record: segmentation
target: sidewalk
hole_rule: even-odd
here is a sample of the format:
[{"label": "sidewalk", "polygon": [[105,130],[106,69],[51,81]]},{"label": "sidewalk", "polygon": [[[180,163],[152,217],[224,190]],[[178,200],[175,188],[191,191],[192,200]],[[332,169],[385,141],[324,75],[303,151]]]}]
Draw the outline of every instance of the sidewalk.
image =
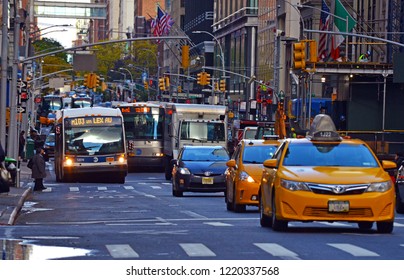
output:
[{"label": "sidewalk", "polygon": [[6,193],[0,193],[0,226],[7,225],[13,225],[17,216],[23,205],[26,199],[30,197],[32,191],[31,186],[27,184],[32,182],[31,175],[31,170],[27,166],[27,162],[21,162],[20,171],[20,182],[19,187],[11,187],[10,192]]}]

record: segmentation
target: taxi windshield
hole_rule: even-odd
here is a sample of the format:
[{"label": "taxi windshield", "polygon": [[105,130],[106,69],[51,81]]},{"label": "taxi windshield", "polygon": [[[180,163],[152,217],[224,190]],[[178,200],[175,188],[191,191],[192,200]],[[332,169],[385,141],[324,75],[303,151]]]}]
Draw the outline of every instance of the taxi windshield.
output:
[{"label": "taxi windshield", "polygon": [[377,161],[368,148],[364,144],[324,143],[290,143],[286,152],[283,162],[283,166],[318,166],[361,167],[378,167]]},{"label": "taxi windshield", "polygon": [[277,148],[277,146],[273,145],[265,145],[261,146],[246,146],[244,150],[243,157],[243,162],[244,164],[248,163],[257,164],[261,164],[266,160],[272,157]]}]

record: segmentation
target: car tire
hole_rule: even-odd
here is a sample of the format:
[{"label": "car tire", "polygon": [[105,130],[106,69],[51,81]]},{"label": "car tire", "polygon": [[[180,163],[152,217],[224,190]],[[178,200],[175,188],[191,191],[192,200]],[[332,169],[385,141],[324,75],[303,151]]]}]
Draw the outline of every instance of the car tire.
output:
[{"label": "car tire", "polygon": [[275,196],[273,196],[272,201],[272,218],[271,216],[272,222],[272,229],[275,231],[283,231],[287,230],[288,226],[288,222],[286,221],[280,220],[276,218],[276,209]]},{"label": "car tire", "polygon": [[241,213],[241,212],[245,212],[246,210],[246,205],[239,204],[238,205],[234,196],[236,193],[235,186],[233,186],[233,203],[232,201],[233,206],[232,207],[234,212]]},{"label": "car tire", "polygon": [[178,191],[173,189],[172,194],[173,196],[178,197],[183,197],[183,192],[182,191]]},{"label": "car tire", "polygon": [[400,193],[401,192],[397,191],[396,196],[396,212],[400,214],[404,214],[404,203],[402,201],[402,197],[401,199]]},{"label": "car tire", "polygon": [[264,213],[264,210],[262,196],[261,196],[259,200],[259,207],[260,219],[260,223],[261,227],[271,227],[272,225],[272,219]]},{"label": "car tire", "polygon": [[175,181],[173,177],[172,179],[172,195],[175,197],[181,197],[183,196],[183,192],[178,190],[176,190]]},{"label": "car tire", "polygon": [[373,222],[358,222],[358,226],[360,230],[370,230],[373,226]]},{"label": "car tire", "polygon": [[380,233],[392,233],[394,226],[394,222],[377,222],[377,231]]}]

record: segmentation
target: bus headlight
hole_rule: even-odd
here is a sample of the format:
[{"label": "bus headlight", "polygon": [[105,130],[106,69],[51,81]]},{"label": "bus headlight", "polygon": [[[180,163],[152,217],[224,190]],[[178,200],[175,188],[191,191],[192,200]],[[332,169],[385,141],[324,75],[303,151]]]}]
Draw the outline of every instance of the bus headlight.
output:
[{"label": "bus headlight", "polygon": [[70,166],[74,165],[73,164],[73,160],[71,158],[67,157],[65,159],[65,165]]},{"label": "bus headlight", "polygon": [[120,155],[118,159],[119,163],[124,163],[125,161],[125,157],[126,156],[122,155],[121,156]]}]

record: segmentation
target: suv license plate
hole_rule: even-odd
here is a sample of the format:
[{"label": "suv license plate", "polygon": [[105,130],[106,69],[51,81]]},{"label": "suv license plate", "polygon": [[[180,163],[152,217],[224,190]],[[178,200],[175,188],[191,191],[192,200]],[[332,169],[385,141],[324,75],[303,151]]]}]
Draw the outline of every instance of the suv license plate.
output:
[{"label": "suv license plate", "polygon": [[211,177],[202,177],[202,184],[213,184],[213,178]]},{"label": "suv license plate", "polygon": [[349,210],[349,201],[329,201],[328,204],[328,211],[331,212],[348,212]]}]

